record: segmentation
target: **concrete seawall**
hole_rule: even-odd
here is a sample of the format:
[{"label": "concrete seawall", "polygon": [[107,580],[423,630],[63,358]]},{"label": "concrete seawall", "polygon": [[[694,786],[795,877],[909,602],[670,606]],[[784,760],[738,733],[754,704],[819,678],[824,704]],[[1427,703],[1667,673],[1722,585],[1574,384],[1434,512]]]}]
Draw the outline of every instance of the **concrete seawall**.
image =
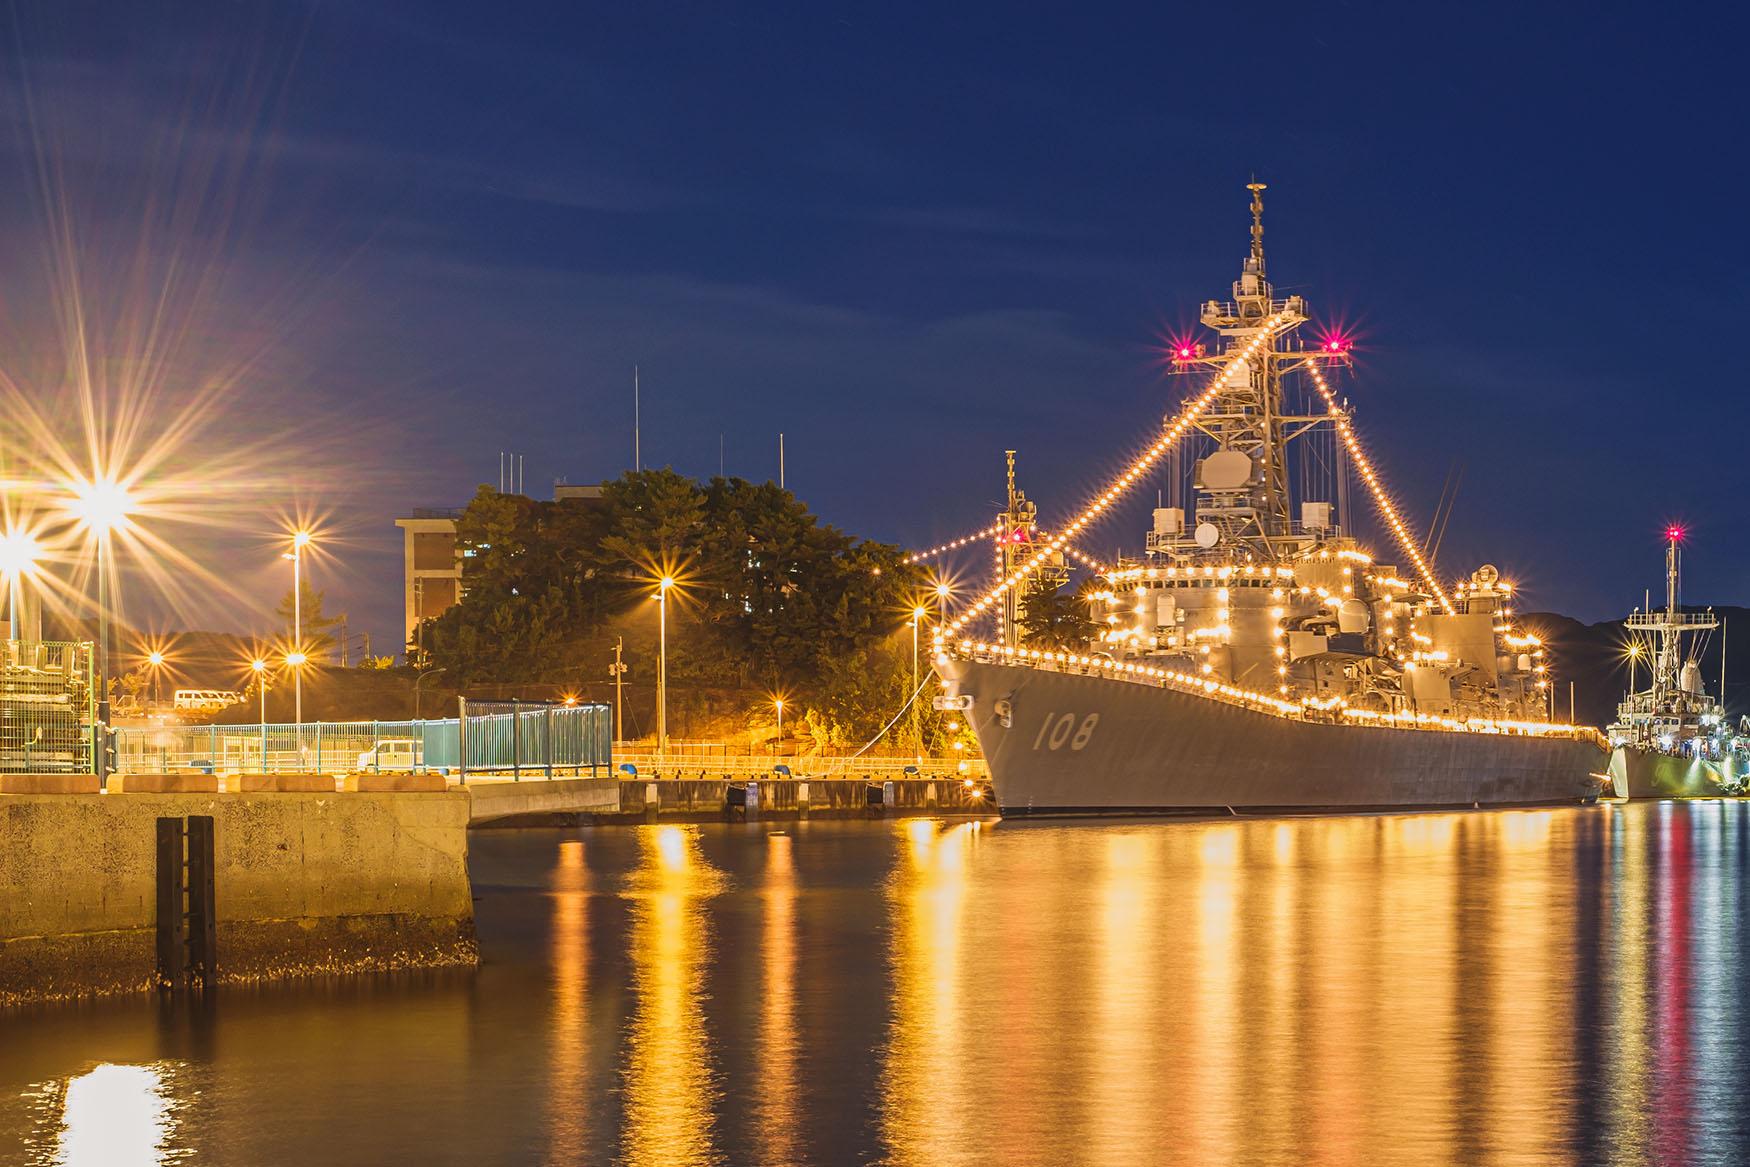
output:
[{"label": "concrete seawall", "polygon": [[455,790],[424,793],[290,793],[67,795],[0,796],[0,1005],[148,989],[154,969],[156,820],[159,816],[214,816],[219,982],[476,963],[478,959],[467,863],[468,796]]}]

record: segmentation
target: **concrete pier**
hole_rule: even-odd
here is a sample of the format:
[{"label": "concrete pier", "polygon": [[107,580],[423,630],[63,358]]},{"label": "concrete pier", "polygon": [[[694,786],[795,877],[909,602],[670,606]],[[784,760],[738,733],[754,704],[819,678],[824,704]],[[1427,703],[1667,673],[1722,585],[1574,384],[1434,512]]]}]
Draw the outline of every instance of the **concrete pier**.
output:
[{"label": "concrete pier", "polygon": [[[742,779],[732,778],[538,779],[519,781],[471,781],[465,788],[470,799],[470,823],[476,826],[513,826],[562,821],[584,821],[603,824],[646,821],[652,818],[706,820],[732,813],[778,818],[927,814],[996,814],[986,786],[967,787],[962,781],[939,778],[868,779],[860,778]],[[751,807],[744,792],[750,784],[755,791]]]},{"label": "concrete pier", "polygon": [[379,793],[142,793],[0,796],[0,1005],[142,990],[152,985],[156,913],[154,832],[157,818],[211,815],[215,821],[218,980],[223,983],[305,975],[471,964],[478,962],[467,861],[468,795],[458,791]]}]

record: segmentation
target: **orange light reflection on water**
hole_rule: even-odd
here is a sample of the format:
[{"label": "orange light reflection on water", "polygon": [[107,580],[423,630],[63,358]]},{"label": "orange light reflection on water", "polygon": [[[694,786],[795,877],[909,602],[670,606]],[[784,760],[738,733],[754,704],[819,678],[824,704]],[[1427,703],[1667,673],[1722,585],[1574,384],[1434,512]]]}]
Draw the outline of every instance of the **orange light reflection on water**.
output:
[{"label": "orange light reflection on water", "polygon": [[718,1161],[714,1142],[714,1106],[720,1093],[700,1003],[704,992],[709,943],[705,909],[709,899],[723,889],[723,877],[700,856],[697,831],[677,826],[640,828],[641,866],[634,872],[626,893],[631,911],[630,953],[636,998],[625,1057],[623,1155],[626,1163],[681,1167]]}]

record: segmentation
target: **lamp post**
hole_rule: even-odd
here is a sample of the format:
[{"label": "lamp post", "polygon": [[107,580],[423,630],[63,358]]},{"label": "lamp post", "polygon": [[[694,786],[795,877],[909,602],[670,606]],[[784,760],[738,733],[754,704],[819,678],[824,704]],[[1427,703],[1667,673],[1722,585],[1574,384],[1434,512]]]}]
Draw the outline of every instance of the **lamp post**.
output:
[{"label": "lamp post", "polygon": [[155,703],[161,702],[161,673],[166,659],[162,651],[152,649],[147,656],[147,661],[152,670],[152,695]]},{"label": "lamp post", "polygon": [[917,738],[918,746],[918,764],[922,762],[922,742],[919,713],[916,704],[920,684],[919,677],[919,632],[921,623],[927,614],[923,606],[916,606],[912,613],[912,685],[911,702],[912,720],[914,729],[918,729]]},{"label": "lamp post", "polygon": [[421,687],[428,678],[446,671],[444,667],[439,667],[432,669],[424,670],[415,681],[414,690],[414,720],[420,720],[420,705]]},{"label": "lamp post", "polygon": [[292,551],[283,556],[293,562],[293,592],[294,610],[293,651],[286,659],[291,665],[293,656],[298,658],[294,667],[295,705],[295,724],[301,726],[301,666],[307,658],[303,650],[301,634],[301,554],[303,549],[311,543],[311,536],[308,531],[300,530],[292,534]]},{"label": "lamp post", "polygon": [[1626,654],[1629,663],[1630,675],[1630,694],[1633,695],[1636,691],[1636,666],[1642,654],[1641,644],[1637,642],[1630,645]]},{"label": "lamp post", "polygon": [[93,538],[95,553],[98,630],[96,653],[96,671],[99,693],[98,722],[107,725],[110,711],[109,670],[109,619],[111,608],[109,559],[111,538],[117,532],[127,529],[139,504],[127,485],[109,476],[101,474],[66,484],[73,498],[66,508],[78,525]]},{"label": "lamp post", "polygon": [[775,696],[774,703],[776,714],[777,739],[774,749],[774,756],[780,756],[782,748],[784,698]]},{"label": "lamp post", "polygon": [[946,582],[938,582],[934,588],[934,592],[937,602],[937,615],[939,624],[945,622],[946,603],[951,594],[951,589]]},{"label": "lamp post", "polygon": [[266,726],[265,715],[266,671],[268,666],[265,660],[259,657],[252,660],[250,666],[254,674],[260,701],[261,725]]},{"label": "lamp post", "polygon": [[9,625],[9,638],[16,641],[22,638],[22,618],[23,578],[37,571],[44,549],[34,533],[14,526],[0,534],[0,574],[5,577],[8,589]]},{"label": "lamp post", "polygon": [[912,690],[914,697],[919,687],[919,632],[921,623],[927,614],[922,605],[914,608],[911,621],[912,631]]},{"label": "lamp post", "polygon": [[666,596],[675,585],[674,577],[664,575],[659,582],[657,596],[659,607],[659,662],[657,682],[658,698],[657,721],[657,750],[659,761],[666,755],[667,741],[666,700]]}]

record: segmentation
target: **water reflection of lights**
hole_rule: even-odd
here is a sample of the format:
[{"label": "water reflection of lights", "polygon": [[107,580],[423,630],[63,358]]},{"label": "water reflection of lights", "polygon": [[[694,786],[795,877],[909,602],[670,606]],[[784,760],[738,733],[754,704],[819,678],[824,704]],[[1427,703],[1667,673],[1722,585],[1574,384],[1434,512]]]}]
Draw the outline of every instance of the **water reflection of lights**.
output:
[{"label": "water reflection of lights", "polygon": [[552,900],[551,958],[553,973],[553,1019],[549,1038],[550,1076],[547,1102],[548,1114],[549,1162],[576,1162],[588,1158],[586,1118],[588,1111],[588,1019],[586,1011],[589,949],[589,883],[584,842],[576,840],[561,841],[551,878]]},{"label": "water reflection of lights", "polygon": [[147,1167],[172,1161],[168,1145],[175,1128],[175,1107],[165,1087],[163,1071],[157,1066],[104,1064],[68,1082],[65,1094],[63,1120],[54,1163],[68,1167]]},{"label": "water reflection of lights", "polygon": [[1089,1038],[1092,1058],[1086,1100],[1093,1110],[1081,1120],[1092,1162],[1118,1162],[1147,1140],[1157,1100],[1151,1097],[1157,1082],[1147,1070],[1158,1045],[1160,906],[1162,838],[1158,832],[1123,832],[1104,839],[1101,866],[1090,889],[1095,920],[1092,956],[1102,990],[1095,998],[1095,1027]]},{"label": "water reflection of lights", "polygon": [[722,876],[699,854],[698,832],[677,826],[664,826],[639,832],[644,862],[635,873],[627,893],[631,906],[630,947],[637,1000],[630,1029],[625,1074],[623,1157],[627,1163],[674,1165],[716,1162],[712,1116],[719,1092],[700,1005],[709,946],[704,903],[723,888]]},{"label": "water reflection of lights", "polygon": [[759,1043],[759,1120],[757,1126],[761,1162],[773,1164],[797,1163],[802,1157],[799,1142],[800,1113],[798,1103],[798,1042],[795,1023],[795,981],[796,959],[795,917],[797,893],[791,835],[774,833],[767,837],[764,904],[762,996]]},{"label": "water reflection of lights", "polygon": [[961,1140],[966,1125],[977,1122],[984,1113],[976,1104],[977,1086],[962,1074],[965,1047],[971,1036],[972,987],[965,982],[962,947],[967,903],[966,852],[977,836],[976,823],[964,823],[945,829],[933,820],[913,819],[901,827],[908,842],[906,858],[890,887],[894,924],[892,951],[894,987],[893,1015],[883,1083],[882,1132],[896,1164],[933,1164],[941,1162],[941,1150]]}]

